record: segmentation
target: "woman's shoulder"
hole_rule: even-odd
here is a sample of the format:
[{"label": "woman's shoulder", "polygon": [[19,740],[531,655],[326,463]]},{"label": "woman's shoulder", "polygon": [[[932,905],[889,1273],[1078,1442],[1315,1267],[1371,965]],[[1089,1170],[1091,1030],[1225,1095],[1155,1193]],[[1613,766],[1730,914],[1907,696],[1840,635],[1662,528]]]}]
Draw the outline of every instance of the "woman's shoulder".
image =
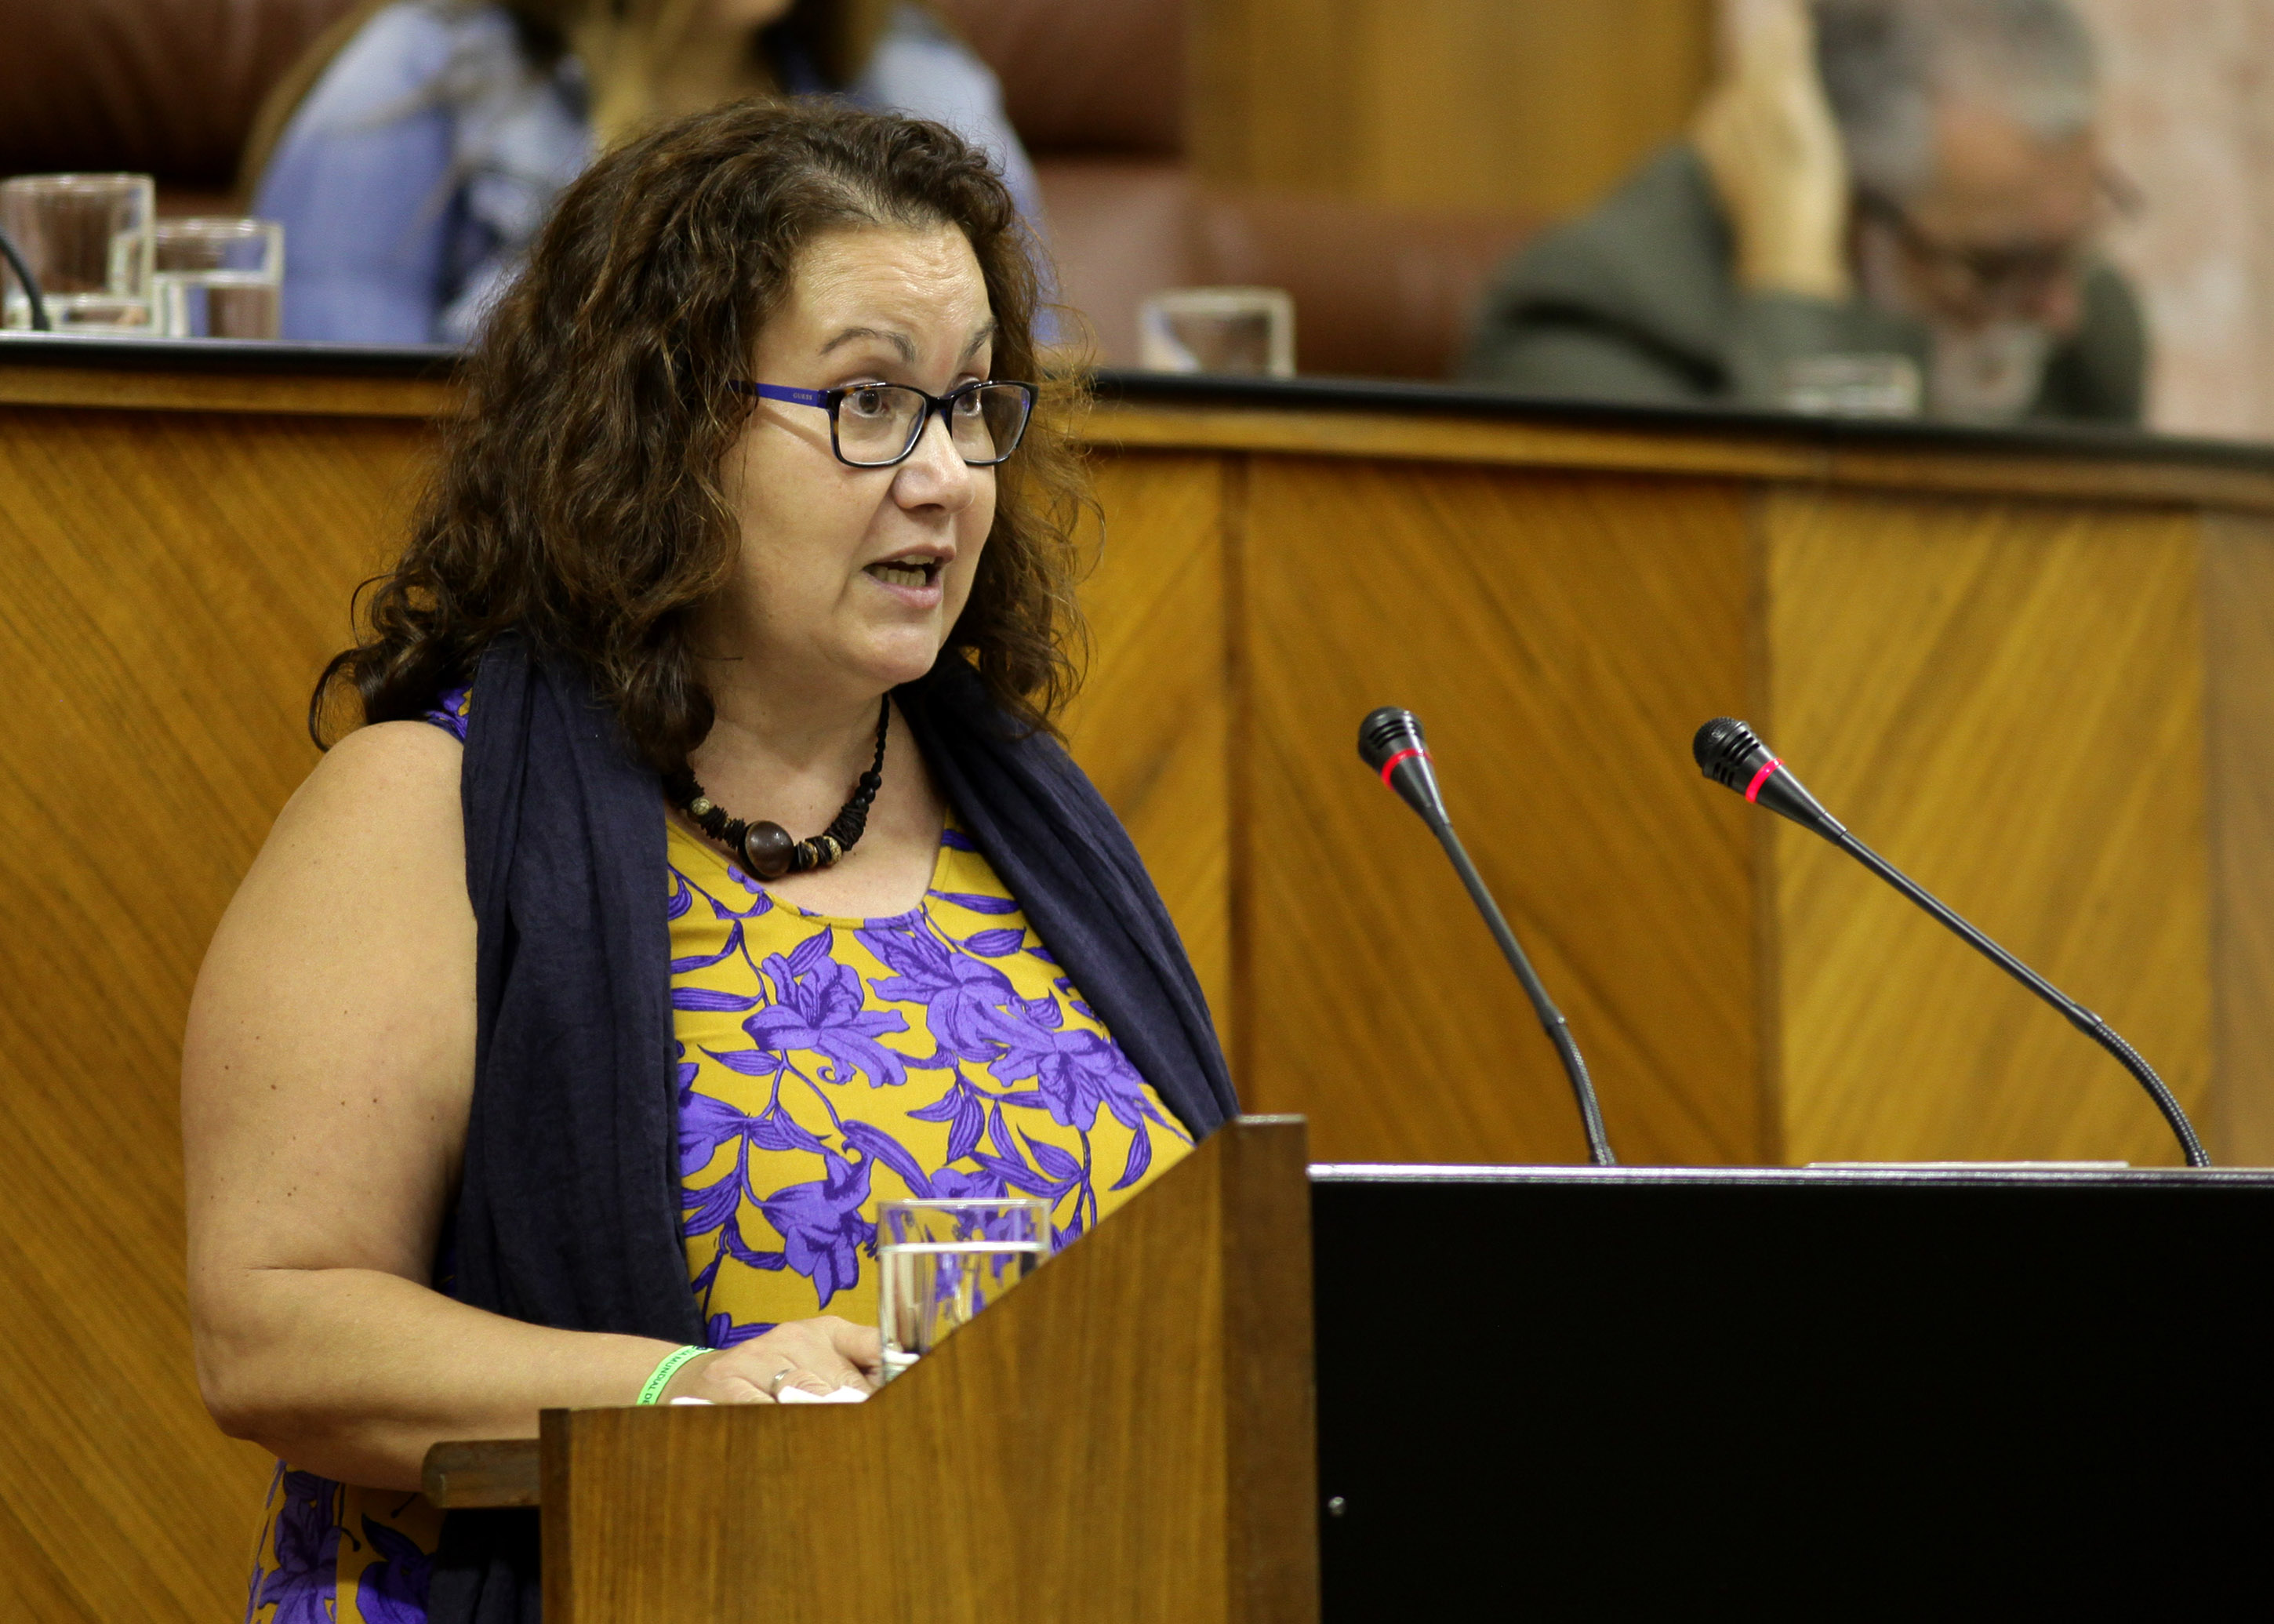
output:
[{"label": "woman's shoulder", "polygon": [[307,798],[322,806],[366,803],[383,815],[388,802],[399,800],[404,807],[431,808],[447,800],[452,817],[456,817],[459,779],[463,764],[463,718],[455,730],[437,715],[415,719],[367,724],[345,735],[328,748],[294,800]]}]

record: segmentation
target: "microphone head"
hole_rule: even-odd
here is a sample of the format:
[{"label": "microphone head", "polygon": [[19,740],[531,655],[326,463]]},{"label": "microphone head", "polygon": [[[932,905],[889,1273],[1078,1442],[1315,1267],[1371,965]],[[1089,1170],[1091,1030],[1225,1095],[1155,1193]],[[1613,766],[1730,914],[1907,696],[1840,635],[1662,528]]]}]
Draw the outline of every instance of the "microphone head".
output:
[{"label": "microphone head", "polygon": [[1360,724],[1358,745],[1359,756],[1370,770],[1379,774],[1393,756],[1404,749],[1426,749],[1426,739],[1420,721],[1410,710],[1386,705],[1369,712]]},{"label": "microphone head", "polygon": [[1829,839],[1839,841],[1847,833],[1771,751],[1744,721],[1718,717],[1701,726],[1693,739],[1693,757],[1706,777]]},{"label": "microphone head", "polygon": [[1359,726],[1358,746],[1360,759],[1434,829],[1449,823],[1428,753],[1420,721],[1412,711],[1397,707],[1381,707],[1367,714]]},{"label": "microphone head", "polygon": [[1746,722],[1728,718],[1717,718],[1700,726],[1693,739],[1693,756],[1704,776],[1743,793],[1761,766],[1773,759],[1769,750]]}]

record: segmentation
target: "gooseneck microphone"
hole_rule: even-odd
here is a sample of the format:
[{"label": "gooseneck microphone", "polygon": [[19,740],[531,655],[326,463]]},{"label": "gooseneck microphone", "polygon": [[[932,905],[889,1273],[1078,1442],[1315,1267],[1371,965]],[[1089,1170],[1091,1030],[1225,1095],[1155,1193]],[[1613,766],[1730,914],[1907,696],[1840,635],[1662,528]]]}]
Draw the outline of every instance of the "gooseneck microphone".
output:
[{"label": "gooseneck microphone", "polygon": [[1811,831],[1848,853],[2056,1009],[2075,1026],[2110,1052],[2146,1090],[2179,1140],[2189,1167],[2208,1167],[2210,1162],[2182,1108],[2150,1065],[2097,1015],[2072,1000],[1853,836],[1815,800],[1744,722],[1721,717],[1705,724],[1693,739],[1693,755],[1704,775]]},{"label": "gooseneck microphone", "polygon": [[1591,1079],[1563,1015],[1554,1004],[1451,826],[1418,718],[1410,710],[1385,706],[1368,714],[1359,726],[1359,753],[1365,763],[1419,814],[1440,842],[1526,994],[1544,1030],[1554,1044],[1573,1090],[1594,1166],[1615,1165]]}]

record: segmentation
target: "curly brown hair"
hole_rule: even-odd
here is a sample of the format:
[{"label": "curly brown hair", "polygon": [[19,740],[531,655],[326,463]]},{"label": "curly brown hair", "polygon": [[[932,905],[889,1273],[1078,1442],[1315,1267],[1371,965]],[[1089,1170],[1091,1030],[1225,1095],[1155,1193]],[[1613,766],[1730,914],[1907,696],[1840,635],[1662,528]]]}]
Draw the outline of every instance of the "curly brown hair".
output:
[{"label": "curly brown hair", "polygon": [[601,157],[565,194],[465,365],[463,410],[446,425],[443,452],[404,553],[370,592],[365,635],[328,664],[311,700],[311,732],[324,743],[323,717],[337,684],[352,685],[367,721],[416,718],[501,635],[518,634],[538,654],[581,663],[621,721],[629,747],[660,772],[675,772],[711,729],[713,708],[689,643],[691,613],[731,579],[742,531],[724,493],[722,466],[750,407],[729,385],[746,372],[761,327],[784,299],[805,245],[819,232],[851,227],[957,228],[977,257],[995,319],[994,376],[1035,380],[1043,395],[1018,454],[998,470],[997,510],[968,599],[942,656],[970,660],[1001,707],[1024,726],[1046,730],[1075,688],[1082,629],[1073,592],[1081,559],[1074,531],[1088,491],[1067,428],[1082,385],[1043,369],[1034,331],[1040,291],[1036,250],[1002,180],[982,153],[939,124],[838,105],[750,101],[669,124]]}]

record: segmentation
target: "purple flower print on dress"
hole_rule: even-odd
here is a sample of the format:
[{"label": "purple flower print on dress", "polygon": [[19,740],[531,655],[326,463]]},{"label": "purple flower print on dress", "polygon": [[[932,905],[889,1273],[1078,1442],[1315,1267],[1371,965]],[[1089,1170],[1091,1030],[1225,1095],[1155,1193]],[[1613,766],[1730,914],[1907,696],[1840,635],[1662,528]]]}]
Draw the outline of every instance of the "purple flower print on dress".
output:
[{"label": "purple flower print on dress", "polygon": [[773,901],[759,884],[738,867],[730,863],[727,868],[727,880],[742,892],[749,906],[739,908],[704,887],[700,883],[673,867],[670,871],[675,887],[684,886],[691,896],[699,895],[708,903],[714,919],[721,921],[754,919],[772,910]]},{"label": "purple flower print on dress", "polygon": [[757,1201],[768,1220],[783,1237],[789,1268],[812,1280],[819,1305],[825,1309],[837,1291],[853,1287],[859,1278],[859,1252],[872,1246],[876,1226],[862,1218],[860,1211],[869,1196],[872,1162],[868,1157],[852,1164],[833,1152],[824,1153],[826,1173],[823,1179],[787,1186]]},{"label": "purple flower print on dress", "polygon": [[989,1106],[987,1139],[993,1149],[975,1151],[973,1158],[981,1170],[1002,1181],[1006,1192],[1044,1198],[1054,1204],[1083,1184],[1084,1175],[1081,1164],[1056,1147],[1038,1143],[1008,1130],[1000,1104]]},{"label": "purple flower print on dress", "polygon": [[[1103,1106],[1126,1127],[1141,1133],[1148,1118],[1167,1126],[1144,1099],[1141,1080],[1116,1045],[1097,1034],[1082,1029],[1051,1032],[1028,1026],[1017,1044],[992,1067],[996,1079],[1007,1084],[1034,1081],[1043,1104],[1059,1124],[1087,1132],[1094,1127],[1099,1107]],[[1011,1102],[1028,1102],[1014,1094]]]},{"label": "purple flower print on dress", "polygon": [[275,1607],[274,1624],[330,1624],[335,1614],[336,1568],[342,1530],[338,1524],[339,1484],[306,1472],[287,1470],[281,1475],[282,1502],[275,1519],[273,1551],[276,1566],[260,1576],[252,1605]]},{"label": "purple flower print on dress", "polygon": [[1003,973],[980,959],[955,950],[920,926],[862,929],[856,938],[891,974],[870,983],[877,996],[890,1002],[921,1004],[941,1064],[952,1059],[982,1064],[992,1061],[1015,1035],[1015,1026],[1001,1008],[1016,998],[1015,989]]},{"label": "purple flower print on dress", "polygon": [[959,1068],[948,1093],[932,1105],[908,1111],[910,1119],[931,1122],[945,1122],[951,1125],[945,1162],[950,1165],[968,1156],[979,1142],[985,1121],[984,1098]]},{"label": "purple flower print on dress", "polygon": [[986,915],[1005,915],[1018,911],[1020,906],[1014,899],[978,893],[933,891],[927,894],[933,898],[975,913]]},{"label": "purple flower print on dress", "polygon": [[357,1604],[365,1624],[426,1624],[433,1559],[413,1541],[395,1529],[366,1516],[363,1520],[364,1535],[380,1559],[364,1568],[357,1586]]},{"label": "purple flower print on dress", "polygon": [[718,953],[706,955],[697,954],[672,959],[668,966],[670,974],[674,978],[695,971],[710,968],[742,952],[743,945],[743,933],[742,921],[736,920],[729,929],[724,946]]},{"label": "purple flower print on dress", "polygon": [[827,1059],[820,1080],[839,1084],[861,1076],[873,1087],[901,1085],[906,1081],[905,1059],[876,1041],[881,1034],[907,1031],[906,1019],[896,1011],[863,1010],[863,985],[857,970],[830,957],[832,930],[825,929],[798,946],[788,957],[769,955],[761,969],[775,990],[775,1003],[748,1018],[742,1026],[760,1049],[785,1057],[800,1050],[817,1052]]},{"label": "purple flower print on dress", "polygon": [[847,1146],[859,1150],[870,1161],[883,1163],[898,1175],[914,1196],[929,1199],[934,1195],[930,1181],[915,1157],[892,1136],[874,1124],[849,1117],[840,1124]]},{"label": "purple flower print on dress", "polygon": [[[683,1077],[679,1096],[678,1129],[682,1180],[691,1179],[710,1165],[721,1146],[735,1140],[749,1131],[753,1119],[727,1103],[694,1090],[691,1077]],[[686,1074],[696,1071],[691,1064],[681,1069]]]}]

